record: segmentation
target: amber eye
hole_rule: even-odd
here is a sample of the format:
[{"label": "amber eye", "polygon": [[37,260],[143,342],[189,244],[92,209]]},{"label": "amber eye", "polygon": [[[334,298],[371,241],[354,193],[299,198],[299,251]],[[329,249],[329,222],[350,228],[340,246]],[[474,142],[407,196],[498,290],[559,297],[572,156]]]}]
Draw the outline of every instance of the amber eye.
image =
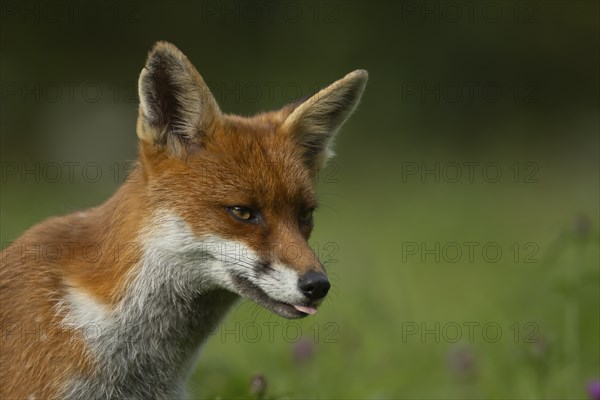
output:
[{"label": "amber eye", "polygon": [[230,206],[232,207],[227,207],[227,211],[235,218],[243,222],[254,222],[258,219],[255,213],[252,209],[242,206]]},{"label": "amber eye", "polygon": [[300,212],[299,217],[300,222],[305,223],[310,223],[312,219],[313,211],[312,209],[308,209]]}]

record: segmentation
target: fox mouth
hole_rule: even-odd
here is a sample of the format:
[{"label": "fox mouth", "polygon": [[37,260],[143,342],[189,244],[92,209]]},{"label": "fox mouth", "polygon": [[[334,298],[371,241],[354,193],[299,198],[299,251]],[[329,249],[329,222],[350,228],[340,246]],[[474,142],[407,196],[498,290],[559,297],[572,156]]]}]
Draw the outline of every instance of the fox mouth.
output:
[{"label": "fox mouth", "polygon": [[236,287],[241,295],[246,298],[251,300],[265,308],[284,318],[295,319],[306,317],[308,315],[316,313],[316,308],[306,305],[294,305],[276,300],[271,297],[258,286],[245,277],[237,275],[233,275],[232,277]]}]

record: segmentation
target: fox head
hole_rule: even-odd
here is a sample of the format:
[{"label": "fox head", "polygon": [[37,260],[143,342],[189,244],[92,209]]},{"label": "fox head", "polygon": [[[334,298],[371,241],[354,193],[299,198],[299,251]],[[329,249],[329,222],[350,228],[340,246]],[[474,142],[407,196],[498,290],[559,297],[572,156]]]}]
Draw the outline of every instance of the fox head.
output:
[{"label": "fox head", "polygon": [[364,90],[368,76],[365,70],[357,70],[306,99],[274,111],[247,118],[222,113],[204,80],[183,53],[170,43],[159,42],[151,50],[139,79],[139,112],[137,132],[140,143],[140,163],[148,193],[148,208],[160,211],[150,228],[155,244],[192,274],[202,289],[221,288],[250,299],[283,317],[298,318],[314,313],[330,287],[323,266],[307,243],[313,227],[313,212],[318,205],[312,185],[315,175],[333,155],[332,142],[339,129],[356,107]]}]

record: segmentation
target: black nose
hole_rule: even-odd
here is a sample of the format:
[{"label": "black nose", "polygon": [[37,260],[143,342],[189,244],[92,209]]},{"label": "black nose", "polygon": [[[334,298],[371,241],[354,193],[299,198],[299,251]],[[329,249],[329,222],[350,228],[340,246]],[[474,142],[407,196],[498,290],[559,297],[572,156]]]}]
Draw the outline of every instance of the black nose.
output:
[{"label": "black nose", "polygon": [[298,285],[303,294],[311,300],[317,300],[323,298],[328,292],[330,288],[330,284],[325,274],[317,272],[309,272],[302,276],[299,280]]}]

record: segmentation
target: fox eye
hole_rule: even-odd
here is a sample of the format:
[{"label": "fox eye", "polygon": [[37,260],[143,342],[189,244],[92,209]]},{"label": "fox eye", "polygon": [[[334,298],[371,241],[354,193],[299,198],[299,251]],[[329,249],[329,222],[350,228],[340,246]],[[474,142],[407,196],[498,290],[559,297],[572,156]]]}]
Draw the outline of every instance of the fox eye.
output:
[{"label": "fox eye", "polygon": [[299,219],[301,223],[305,223],[306,224],[311,222],[313,214],[314,209],[308,209],[301,211],[299,215]]},{"label": "fox eye", "polygon": [[254,222],[257,220],[257,216],[253,210],[247,207],[241,206],[232,206],[227,208],[227,210],[234,218],[243,222]]}]

